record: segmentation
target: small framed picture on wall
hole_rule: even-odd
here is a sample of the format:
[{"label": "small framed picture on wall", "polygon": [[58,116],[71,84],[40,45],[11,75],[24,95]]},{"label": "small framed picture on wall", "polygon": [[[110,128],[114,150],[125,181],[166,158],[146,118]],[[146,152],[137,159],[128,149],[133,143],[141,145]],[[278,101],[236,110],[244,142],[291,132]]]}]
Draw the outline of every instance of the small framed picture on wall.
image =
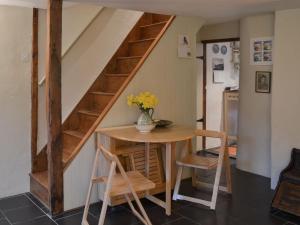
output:
[{"label": "small framed picture on wall", "polygon": [[255,91],[258,93],[270,93],[271,91],[271,77],[272,73],[268,71],[258,71],[256,72],[255,87]]},{"label": "small framed picture on wall", "polygon": [[272,65],[273,63],[273,56],[272,58],[273,50],[273,38],[271,37],[267,37],[263,38],[259,38],[251,39],[250,42],[250,65]]}]

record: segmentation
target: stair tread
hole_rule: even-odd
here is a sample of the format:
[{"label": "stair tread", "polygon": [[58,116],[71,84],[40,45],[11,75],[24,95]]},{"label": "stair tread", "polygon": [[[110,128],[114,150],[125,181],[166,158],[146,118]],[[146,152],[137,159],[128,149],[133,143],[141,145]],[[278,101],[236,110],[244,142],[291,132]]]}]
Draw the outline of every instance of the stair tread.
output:
[{"label": "stair tread", "polygon": [[157,38],[148,38],[144,39],[140,39],[127,42],[131,44],[134,43],[143,42],[152,41],[156,39]]},{"label": "stair tread", "polygon": [[91,116],[93,116],[97,117],[101,114],[97,111],[95,111],[83,109],[78,111],[79,113]]},{"label": "stair tread", "polygon": [[162,22],[158,22],[150,24],[139,26],[142,28],[144,28],[154,26],[166,24],[168,21],[160,21]]},{"label": "stair tread", "polygon": [[63,163],[66,163],[70,157],[73,152],[73,149],[71,148],[64,148],[63,151]]},{"label": "stair tread", "polygon": [[100,95],[113,96],[115,95],[115,93],[109,92],[93,91],[89,93]]},{"label": "stair tread", "polygon": [[44,187],[47,189],[49,188],[48,177],[48,171],[41,171],[43,172],[32,173],[29,175]]},{"label": "stair tread", "polygon": [[116,58],[120,60],[127,59],[132,59],[141,58],[144,56],[121,56],[119,57]]},{"label": "stair tread", "polygon": [[75,137],[80,138],[80,139],[84,137],[84,133],[80,132],[82,131],[74,130],[65,130],[64,133]]}]

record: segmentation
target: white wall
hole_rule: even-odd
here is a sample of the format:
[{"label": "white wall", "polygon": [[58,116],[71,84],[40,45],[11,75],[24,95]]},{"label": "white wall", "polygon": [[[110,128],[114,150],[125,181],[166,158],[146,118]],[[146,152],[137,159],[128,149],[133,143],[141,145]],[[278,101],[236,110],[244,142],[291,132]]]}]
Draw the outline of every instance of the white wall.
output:
[{"label": "white wall", "polygon": [[[177,124],[181,124],[195,126],[196,114],[196,66],[195,62],[196,44],[196,33],[200,28],[204,20],[197,18],[188,18],[178,16],[162,38],[142,67],[112,108],[99,126],[104,127],[131,124],[136,121],[139,113],[137,108],[131,108],[127,106],[126,99],[128,94],[137,94],[141,91],[149,90],[158,96],[160,102],[153,117],[169,119],[173,121]],[[85,146],[80,153],[72,163],[65,174],[65,209],[74,208],[84,204],[87,191],[88,180],[91,172],[92,156],[87,154],[95,154],[93,144],[87,144],[90,146]],[[192,45],[192,58],[188,59],[177,58],[177,43],[178,34],[189,34]]]},{"label": "white wall", "polygon": [[271,173],[272,188],[275,188],[280,171],[286,167],[290,159],[290,152],[293,147],[300,148],[300,135],[299,137],[300,125],[299,119],[300,111],[299,89],[300,79],[299,66],[300,50],[300,46],[299,42],[300,38],[300,31],[299,27],[300,15],[300,9],[279,11],[275,15],[275,43],[274,68],[272,96],[272,132],[271,143],[272,175]]},{"label": "white wall", "polygon": [[10,195],[18,194],[29,190],[29,186],[30,158],[30,88],[31,66],[31,39],[32,31],[31,26],[32,10],[14,7],[8,7],[0,6],[0,28],[1,32],[0,41],[0,103],[1,107],[0,114],[0,141],[1,145],[0,152],[0,198]]},{"label": "white wall", "polygon": [[[212,130],[223,130],[222,122],[223,106],[223,92],[226,87],[239,87],[239,70],[235,70],[232,61],[232,49],[229,42],[224,43],[215,43],[207,45],[207,82],[206,89],[207,93],[206,100],[206,128]],[[213,58],[224,59],[224,71],[213,71]],[[211,148],[220,146],[220,141],[215,139],[207,138],[207,148]],[[215,54],[212,49],[214,44],[218,45],[221,50],[222,45],[227,47],[227,54],[223,55],[220,50],[219,53]],[[213,73],[217,73],[224,76],[224,83],[213,83]]]},{"label": "white wall", "polygon": [[266,14],[251,17],[243,18],[240,23],[240,43],[241,59],[240,82],[239,130],[239,134],[237,164],[237,168],[268,177],[270,176],[270,128],[271,124],[270,117],[271,116],[270,112],[271,94],[255,93],[255,75],[256,71],[272,71],[272,66],[254,66],[250,65],[250,38],[274,36],[274,14]]},{"label": "white wall", "polygon": [[[89,27],[102,11],[104,8],[99,6],[85,5],[78,4],[67,8],[63,8],[62,29],[62,56],[63,54],[62,64],[63,70],[66,66],[69,67],[69,65],[65,65],[64,63],[68,55],[73,53],[67,54],[82,36]],[[40,9],[39,12],[39,82],[45,77],[45,65],[46,61],[45,57],[46,33],[46,17],[47,11]],[[40,151],[44,146],[46,142],[46,117],[45,94],[45,82],[39,88],[39,119],[38,130],[39,128],[38,137],[38,151]],[[63,71],[63,77],[65,76]]]},{"label": "white wall", "polygon": [[239,37],[240,33],[240,29],[239,20],[235,20],[237,21],[232,21],[224,23],[214,24],[210,24],[203,26],[199,32],[197,34],[197,42],[200,42],[204,40],[222,39],[229,38],[235,38]]}]

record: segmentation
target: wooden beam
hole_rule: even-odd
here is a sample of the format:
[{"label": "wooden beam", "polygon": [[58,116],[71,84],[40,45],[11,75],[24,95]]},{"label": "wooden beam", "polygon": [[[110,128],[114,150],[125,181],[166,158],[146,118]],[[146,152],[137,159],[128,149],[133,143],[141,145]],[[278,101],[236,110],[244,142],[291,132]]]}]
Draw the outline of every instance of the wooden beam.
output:
[{"label": "wooden beam", "polygon": [[34,172],[36,165],[37,147],[38,125],[38,50],[38,35],[39,15],[38,17],[39,10],[36,8],[33,9],[32,28],[32,67],[31,74],[32,72],[31,81],[31,154],[32,172]]},{"label": "wooden beam", "polygon": [[62,0],[48,0],[47,19],[46,69],[46,95],[47,117],[48,145],[47,143],[49,183],[49,198],[50,208],[52,215],[58,214],[63,212],[63,177],[62,146],[62,116],[61,109],[62,111],[61,100],[61,59],[62,37]]},{"label": "wooden beam", "polygon": [[[207,101],[206,103],[207,97],[207,92],[206,88],[207,82],[207,45],[204,41],[203,46],[203,91],[203,107],[202,105],[203,111],[203,124],[202,129],[205,130],[206,130],[206,121],[207,115],[206,117],[207,105]],[[202,149],[206,149],[206,137],[203,136],[202,139]]]}]

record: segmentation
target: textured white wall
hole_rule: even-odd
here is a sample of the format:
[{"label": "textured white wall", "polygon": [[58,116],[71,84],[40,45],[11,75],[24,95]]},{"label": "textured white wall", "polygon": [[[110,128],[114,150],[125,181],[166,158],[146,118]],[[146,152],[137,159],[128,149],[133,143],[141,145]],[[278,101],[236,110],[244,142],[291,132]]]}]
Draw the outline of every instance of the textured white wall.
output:
[{"label": "textured white wall", "polygon": [[0,114],[0,141],[1,145],[0,150],[0,198],[5,196],[17,194],[28,191],[29,187],[30,157],[30,88],[31,66],[31,39],[32,31],[31,26],[32,14],[32,10],[14,7],[8,7],[0,6],[0,28],[1,32],[0,41],[0,103],[1,107]]},{"label": "textured white wall", "polygon": [[241,59],[240,82],[239,129],[238,154],[237,161],[237,167],[240,169],[265,176],[270,178],[270,132],[271,120],[270,122],[271,112],[270,113],[271,94],[255,93],[255,75],[256,71],[272,71],[272,66],[256,66],[250,65],[250,39],[252,38],[273,36],[274,18],[273,14],[265,14],[242,19],[240,23],[240,43]]},{"label": "textured white wall", "polygon": [[229,38],[235,38],[239,37],[240,33],[240,27],[239,20],[234,20],[236,21],[225,22],[227,23],[210,24],[203,26],[197,35],[197,42],[200,42],[204,40],[222,39]]},{"label": "textured white wall", "polygon": [[300,50],[300,46],[299,42],[300,38],[300,31],[299,27],[300,15],[300,9],[293,10],[279,11],[275,13],[275,43],[274,68],[272,98],[272,131],[271,144],[272,174],[271,173],[272,188],[275,188],[280,171],[286,167],[290,159],[290,152],[293,147],[300,148],[300,135],[299,137],[300,125],[299,119],[300,111],[299,89],[300,79],[299,66]]},{"label": "textured white wall", "polygon": [[[62,29],[62,53],[63,57],[62,62],[62,69],[69,67],[73,67],[73,65],[66,65],[65,62],[68,56],[72,54],[73,50],[69,54],[67,51],[72,49],[73,45],[80,41],[81,37],[89,26],[99,14],[101,14],[103,7],[98,6],[84,5],[78,4],[72,7],[64,8],[63,7]],[[45,77],[45,65],[46,61],[45,57],[46,33],[46,10],[39,9],[39,81]],[[46,142],[46,117],[45,94],[45,82],[43,85],[39,87],[39,119],[38,148],[39,152],[44,146]],[[64,80],[65,74],[64,70],[62,75]],[[77,53],[77,57],[81,55],[81,53]],[[65,88],[63,85],[63,92]]]}]

